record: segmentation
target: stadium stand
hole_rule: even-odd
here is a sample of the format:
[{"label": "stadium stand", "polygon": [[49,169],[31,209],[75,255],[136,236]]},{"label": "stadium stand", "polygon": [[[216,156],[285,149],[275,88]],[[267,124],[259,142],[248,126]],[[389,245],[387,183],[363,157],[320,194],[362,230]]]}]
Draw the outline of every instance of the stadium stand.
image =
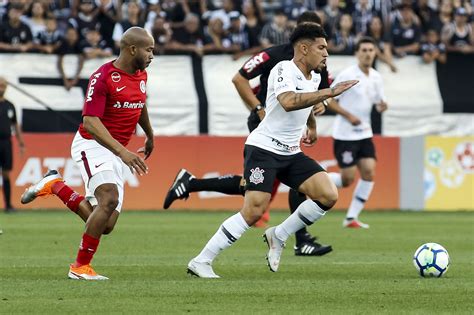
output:
[{"label": "stadium stand", "polygon": [[[54,100],[49,99],[46,105],[64,113],[40,112],[45,106],[28,106],[32,101],[17,101],[18,106],[23,107],[23,124],[26,131],[72,131],[80,118],[81,90],[85,91],[88,73],[113,52],[117,52],[117,40],[126,29],[134,25],[144,26],[154,35],[156,43],[155,54],[160,55],[186,55],[190,57],[161,57],[156,59],[156,80],[151,81],[156,90],[150,93],[151,118],[161,134],[195,134],[238,135],[245,134],[245,112],[238,99],[228,79],[244,60],[258,50],[284,41],[295,24],[295,18],[306,10],[315,10],[321,17],[329,38],[329,51],[331,55],[352,55],[355,41],[362,35],[371,35],[377,40],[379,51],[376,67],[385,73],[384,62],[395,75],[386,74],[387,85],[393,89],[404,90],[410,97],[393,102],[396,107],[406,102],[406,111],[385,115],[389,125],[397,121],[405,122],[407,117],[437,117],[436,113],[473,113],[473,107],[467,94],[460,92],[469,84],[474,56],[474,35],[472,29],[472,1],[388,1],[366,0],[358,1],[318,0],[279,1],[239,0],[207,1],[203,0],[181,1],[132,0],[128,1],[112,0],[54,1],[36,0],[18,1],[0,1],[0,59],[7,78],[13,83],[41,85],[41,89],[32,86],[33,96],[37,99],[61,85],[70,92]],[[429,79],[431,83],[440,87],[440,92],[428,89],[427,93],[405,90],[418,85],[402,85],[415,79],[409,71],[400,71],[397,67],[417,67],[419,76],[416,80]],[[389,135],[413,134],[413,128],[401,128],[395,123],[393,128],[384,128]],[[58,123],[47,126],[39,123],[38,115],[44,118],[53,115]],[[331,58],[331,75],[336,75],[341,63]],[[464,126],[451,116],[446,131],[453,130],[453,126]],[[424,124],[414,134],[437,132]],[[45,65],[48,69],[27,69],[32,65]],[[194,90],[180,90],[180,86],[193,86]],[[386,122],[374,126],[380,133]],[[407,110],[416,103],[418,112]],[[182,122],[183,127],[175,128],[172,123]],[[374,117],[374,123],[380,122],[380,117]],[[456,75],[457,81],[447,79]],[[434,66],[424,66],[435,61]],[[423,56],[411,58],[407,55]]]}]

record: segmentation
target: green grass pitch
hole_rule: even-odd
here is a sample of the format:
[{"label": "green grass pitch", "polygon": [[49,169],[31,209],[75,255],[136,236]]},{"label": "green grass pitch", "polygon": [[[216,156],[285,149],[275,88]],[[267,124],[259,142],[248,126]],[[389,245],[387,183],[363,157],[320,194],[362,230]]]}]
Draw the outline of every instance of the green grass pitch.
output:
[{"label": "green grass pitch", "polygon": [[[423,213],[389,212],[363,213],[362,219],[371,225],[370,230],[350,230],[341,228],[343,212],[333,212],[309,228],[312,233],[319,236],[321,241],[333,245],[334,251],[323,257],[297,257],[292,254],[293,239],[289,240],[278,273],[269,272],[265,260],[266,246],[261,239],[262,229],[251,229],[232,247],[219,256],[213,267],[222,279],[194,279],[185,273],[188,261],[196,255],[230,212],[126,212],[122,214],[113,233],[103,238],[93,263],[96,270],[112,279],[103,283],[67,280],[68,264],[74,261],[83,228],[82,221],[69,212],[42,212],[38,211],[6,215],[0,214],[0,226],[5,231],[0,237],[0,313],[85,314],[183,313],[310,314],[426,314],[430,313],[467,314],[474,311],[474,213]],[[412,263],[412,256],[416,248],[424,242],[438,242],[448,249],[451,259],[451,266],[445,277],[438,279],[427,279],[419,277]],[[277,224],[287,216],[286,212],[273,212],[271,224]]]}]

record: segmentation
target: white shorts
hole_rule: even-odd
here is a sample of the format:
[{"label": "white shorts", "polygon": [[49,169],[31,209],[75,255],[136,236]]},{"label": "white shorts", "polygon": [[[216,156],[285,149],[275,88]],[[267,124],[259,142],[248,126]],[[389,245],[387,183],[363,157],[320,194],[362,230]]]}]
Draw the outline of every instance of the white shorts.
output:
[{"label": "white shorts", "polygon": [[124,172],[129,169],[120,158],[94,140],[85,139],[77,131],[71,146],[71,155],[73,159],[77,164],[81,172],[82,177],[85,184],[86,198],[93,206],[97,205],[97,201],[94,194],[96,188],[103,184],[109,183],[116,184],[119,196],[118,203],[116,210],[120,212],[122,207],[124,194]]}]

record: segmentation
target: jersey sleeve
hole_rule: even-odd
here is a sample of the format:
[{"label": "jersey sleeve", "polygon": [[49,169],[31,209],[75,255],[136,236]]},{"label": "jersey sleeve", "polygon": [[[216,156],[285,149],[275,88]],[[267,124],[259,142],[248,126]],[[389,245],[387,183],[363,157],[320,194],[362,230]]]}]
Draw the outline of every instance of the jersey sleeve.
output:
[{"label": "jersey sleeve", "polygon": [[253,56],[248,60],[245,63],[239,71],[242,76],[249,80],[254,78],[260,75],[265,71],[266,67],[269,62],[271,58],[270,54],[266,51],[261,51]]},{"label": "jersey sleeve", "polygon": [[273,82],[272,82],[274,89],[276,98],[283,93],[292,91],[296,93],[296,87],[293,69],[290,66],[289,62],[283,62],[278,64],[271,72],[275,71],[273,75]]},{"label": "jersey sleeve", "polygon": [[87,91],[82,116],[95,116],[101,118],[103,115],[105,110],[107,95],[107,85],[105,73],[97,72],[90,77],[89,84]]}]

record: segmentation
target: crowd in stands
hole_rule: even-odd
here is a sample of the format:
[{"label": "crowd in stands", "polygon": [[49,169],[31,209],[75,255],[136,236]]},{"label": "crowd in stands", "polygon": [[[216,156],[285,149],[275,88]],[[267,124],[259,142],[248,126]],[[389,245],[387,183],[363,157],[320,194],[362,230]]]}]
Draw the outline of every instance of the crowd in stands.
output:
[{"label": "crowd in stands", "polygon": [[89,58],[106,57],[118,52],[120,38],[124,31],[133,26],[145,27],[155,37],[155,54],[192,54],[199,55],[224,53],[231,54],[236,58],[254,53],[266,47],[287,43],[298,16],[304,11],[312,10],[317,12],[329,37],[328,48],[330,54],[352,55],[358,38],[365,35],[372,36],[378,44],[380,60],[388,64],[393,71],[397,71],[392,58],[401,58],[407,55],[421,55],[425,62],[445,62],[447,51],[474,55],[473,12],[474,0],[167,0],[0,0],[0,52],[34,52],[48,54],[57,54],[60,58],[66,54],[78,54],[80,64]]}]

